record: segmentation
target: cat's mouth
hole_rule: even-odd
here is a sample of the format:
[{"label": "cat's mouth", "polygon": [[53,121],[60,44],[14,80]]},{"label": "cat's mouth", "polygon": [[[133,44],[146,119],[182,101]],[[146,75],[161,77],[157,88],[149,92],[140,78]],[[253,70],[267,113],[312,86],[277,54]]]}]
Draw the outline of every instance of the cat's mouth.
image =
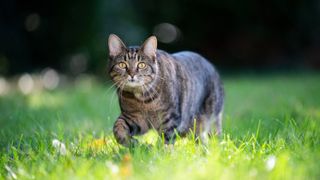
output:
[{"label": "cat's mouth", "polygon": [[126,84],[126,86],[131,87],[138,87],[143,86],[141,85],[143,84],[138,81],[132,80],[128,80]]},{"label": "cat's mouth", "polygon": [[128,87],[135,88],[133,87],[138,87],[143,85],[140,80],[139,80],[137,76],[133,76],[132,78],[132,76],[128,76],[127,80],[126,81],[126,86]]},{"label": "cat's mouth", "polygon": [[141,80],[140,82],[139,79],[135,76],[131,77],[130,75],[127,79],[126,86],[130,88],[134,88],[142,86]]},{"label": "cat's mouth", "polygon": [[132,76],[134,77],[129,76],[119,81],[122,82],[118,84],[120,84],[119,87],[121,90],[130,91],[141,91],[145,89],[149,85],[146,85],[147,80],[142,77]]},{"label": "cat's mouth", "polygon": [[132,92],[136,91],[140,91],[142,90],[143,84],[141,82],[137,81],[130,81],[128,79],[124,86],[122,90]]}]

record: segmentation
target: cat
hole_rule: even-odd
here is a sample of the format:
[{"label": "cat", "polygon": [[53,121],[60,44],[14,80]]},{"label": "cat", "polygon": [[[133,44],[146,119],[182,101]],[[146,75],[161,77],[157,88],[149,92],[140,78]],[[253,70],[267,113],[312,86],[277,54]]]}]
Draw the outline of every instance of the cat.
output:
[{"label": "cat", "polygon": [[118,36],[111,34],[108,39],[109,55],[109,74],[111,79],[117,88],[121,113],[114,125],[113,130],[114,136],[117,142],[125,146],[130,146],[138,141],[132,137],[135,135],[140,135],[146,133],[149,129],[154,129],[163,137],[166,144],[173,144],[177,134],[182,137],[192,130],[195,130],[195,135],[200,141],[205,142],[212,133],[211,129],[213,121],[215,124],[216,134],[220,136],[222,129],[222,117],[224,102],[224,89],[218,73],[213,66],[203,57],[196,53],[187,51],[170,54],[164,51],[157,49],[157,40],[155,36],[151,36],[140,46],[135,46],[127,47]]}]

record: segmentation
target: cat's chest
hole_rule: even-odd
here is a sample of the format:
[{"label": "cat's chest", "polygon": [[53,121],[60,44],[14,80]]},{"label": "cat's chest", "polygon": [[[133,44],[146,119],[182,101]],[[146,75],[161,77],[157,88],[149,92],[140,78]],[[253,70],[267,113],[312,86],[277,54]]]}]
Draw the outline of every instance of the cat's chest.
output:
[{"label": "cat's chest", "polygon": [[144,95],[140,93],[133,93],[127,94],[129,93],[125,94],[121,94],[119,97],[122,109],[123,110],[131,112],[141,112],[150,114],[151,113],[161,111],[163,108],[164,110],[164,105],[161,99],[161,97],[160,95],[154,96]]}]

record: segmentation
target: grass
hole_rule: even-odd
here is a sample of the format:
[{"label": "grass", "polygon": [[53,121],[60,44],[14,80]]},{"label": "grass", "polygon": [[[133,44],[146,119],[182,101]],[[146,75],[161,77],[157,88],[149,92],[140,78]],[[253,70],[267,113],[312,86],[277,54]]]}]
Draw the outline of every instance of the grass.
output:
[{"label": "grass", "polygon": [[[207,146],[195,144],[191,133],[187,138],[178,139],[174,147],[166,147],[156,133],[152,131],[144,136],[139,138],[140,144],[136,147],[130,149],[119,146],[115,141],[112,135],[112,125],[119,113],[119,108],[114,90],[107,85],[90,79],[79,81],[73,85],[52,91],[36,91],[29,95],[23,95],[16,90],[0,98],[0,179],[168,179],[316,179],[320,179],[320,74],[299,74],[291,75],[280,74],[265,76],[230,76],[224,79],[226,92],[226,102],[222,139],[212,138]],[[66,148],[66,152],[61,152],[61,146],[55,147],[51,142],[56,139],[63,143]]]}]

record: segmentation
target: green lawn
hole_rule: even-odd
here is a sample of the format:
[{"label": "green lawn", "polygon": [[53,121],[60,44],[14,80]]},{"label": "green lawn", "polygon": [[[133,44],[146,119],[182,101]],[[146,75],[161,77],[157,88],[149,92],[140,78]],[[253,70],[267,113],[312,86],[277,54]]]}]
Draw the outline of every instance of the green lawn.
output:
[{"label": "green lawn", "polygon": [[[23,95],[16,90],[0,98],[0,179],[131,179],[270,179],[320,179],[320,74],[281,74],[256,76],[252,75],[230,76],[224,77],[226,93],[226,102],[223,128],[224,130],[222,139],[212,138],[208,146],[198,145],[194,142],[192,134],[188,137],[183,139],[178,139],[174,147],[166,147],[154,131],[138,139],[141,143],[136,147],[128,149],[120,146],[116,143],[112,135],[112,125],[119,113],[119,109],[115,92],[107,83],[103,83],[90,79],[84,79],[66,87],[51,91],[37,91],[27,96]],[[53,145],[53,141],[65,143],[65,150]]]}]

